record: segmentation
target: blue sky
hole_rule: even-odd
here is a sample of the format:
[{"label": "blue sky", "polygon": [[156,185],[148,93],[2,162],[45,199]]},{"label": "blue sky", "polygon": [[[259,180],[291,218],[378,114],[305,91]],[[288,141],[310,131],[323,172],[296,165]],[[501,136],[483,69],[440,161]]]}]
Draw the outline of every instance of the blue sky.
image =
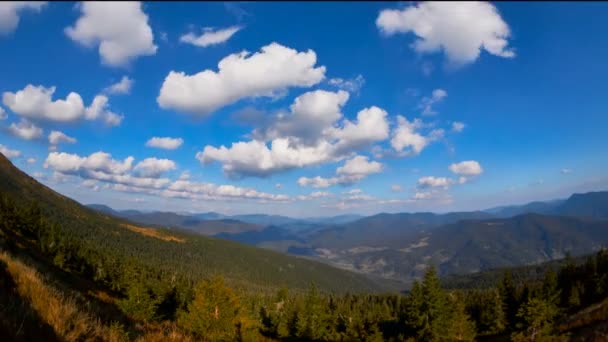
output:
[{"label": "blue sky", "polygon": [[[242,3],[127,3],[117,4],[33,3],[23,4],[0,2],[0,118],[0,148],[19,167],[56,190],[85,203],[103,203],[115,208],[232,213],[267,213],[302,216],[387,212],[472,210],[499,205],[564,197],[574,192],[608,189],[607,114],[608,44],[601,38],[608,34],[606,3],[385,3]],[[146,146],[153,137],[166,138],[164,148]]]}]

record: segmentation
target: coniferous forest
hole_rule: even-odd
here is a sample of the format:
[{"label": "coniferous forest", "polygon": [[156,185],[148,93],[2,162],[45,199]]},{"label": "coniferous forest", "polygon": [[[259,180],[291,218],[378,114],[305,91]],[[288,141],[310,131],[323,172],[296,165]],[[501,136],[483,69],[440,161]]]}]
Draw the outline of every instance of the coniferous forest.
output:
[{"label": "coniferous forest", "polygon": [[[151,230],[147,234],[118,226],[114,218],[103,217],[27,179],[13,177],[3,179],[3,191],[0,197],[0,324],[1,334],[11,340],[120,340],[287,341],[466,341],[480,340],[551,341],[568,340],[574,336],[606,337],[605,319],[608,314],[608,251],[602,250],[585,258],[568,258],[532,277],[514,277],[506,269],[494,284],[454,289],[443,287],[435,268],[428,268],[422,280],[415,282],[409,291],[392,291],[369,284],[347,288],[348,279],[336,277],[335,282],[344,281],[344,286],[333,287],[311,281],[282,286],[279,281],[272,285],[272,272],[268,275],[270,282],[253,281],[250,274],[223,274],[215,269],[207,270],[197,262],[185,263],[182,258],[192,254],[192,248],[205,248],[187,241],[196,237],[171,231]],[[10,186],[16,182],[31,182],[26,186]],[[167,249],[163,246],[179,246],[181,249]],[[87,225],[81,226],[83,217],[88,220]]]}]

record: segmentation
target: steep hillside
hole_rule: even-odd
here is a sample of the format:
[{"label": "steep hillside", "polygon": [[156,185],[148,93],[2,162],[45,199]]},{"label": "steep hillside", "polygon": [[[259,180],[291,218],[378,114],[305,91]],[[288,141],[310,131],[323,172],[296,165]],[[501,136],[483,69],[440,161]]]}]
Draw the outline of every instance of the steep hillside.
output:
[{"label": "steep hillside", "polygon": [[[0,194],[7,202],[7,207],[28,208],[35,203],[33,211],[40,210],[42,219],[52,230],[50,237],[73,249],[70,257],[92,258],[103,264],[134,263],[164,276],[172,275],[192,279],[202,279],[214,274],[223,274],[231,284],[246,287],[267,287],[288,286],[292,288],[306,288],[312,280],[324,291],[370,291],[383,290],[382,286],[364,276],[336,269],[324,264],[242,245],[233,242],[159,229],[148,229],[89,209],[41,184],[15,167],[4,156],[0,154]],[[6,231],[11,236],[18,236],[19,232]],[[56,242],[51,248],[57,248]],[[96,272],[108,272],[100,269]]]},{"label": "steep hillside", "polygon": [[556,212],[560,215],[586,217],[600,219],[608,219],[608,191],[602,191],[600,192],[592,192],[581,194],[574,194],[571,196],[564,202],[558,206]]}]

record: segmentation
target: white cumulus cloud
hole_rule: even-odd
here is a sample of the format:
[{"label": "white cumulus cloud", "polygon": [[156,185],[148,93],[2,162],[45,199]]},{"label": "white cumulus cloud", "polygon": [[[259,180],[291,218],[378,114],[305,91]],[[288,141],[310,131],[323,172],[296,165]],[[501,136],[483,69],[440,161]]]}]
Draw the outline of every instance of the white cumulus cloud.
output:
[{"label": "white cumulus cloud", "polygon": [[2,100],[4,105],[11,109],[16,114],[29,119],[62,122],[71,122],[83,119],[91,120],[100,119],[113,126],[119,125],[123,117],[109,110],[109,99],[104,95],[96,95],[89,107],[85,107],[84,103],[80,95],[74,92],[70,92],[65,99],[61,99],[53,100],[52,97],[56,90],[55,87],[36,86],[29,84],[23,89],[16,92],[4,92]]},{"label": "white cumulus cloud", "polygon": [[275,43],[271,43],[252,55],[246,51],[229,55],[221,60],[218,64],[218,71],[207,70],[191,75],[181,72],[171,71],[164,80],[157,101],[161,108],[177,110],[202,115],[206,115],[222,107],[247,97],[273,97],[290,87],[309,87],[318,83],[325,78],[325,66],[315,67],[317,57],[314,51],[299,52],[294,49]]},{"label": "white cumulus cloud", "polygon": [[183,138],[160,137],[152,137],[147,141],[145,145],[149,147],[159,148],[169,150],[174,150],[178,148],[183,144]]},{"label": "white cumulus cloud", "polygon": [[171,171],[176,169],[176,165],[174,161],[167,159],[150,158],[146,158],[140,162],[135,166],[133,170],[139,175],[146,177],[150,177],[157,178],[164,173]]},{"label": "white cumulus cloud", "polygon": [[422,177],[418,179],[418,187],[422,189],[427,188],[432,188],[437,187],[447,189],[452,183],[453,182],[449,179],[444,177],[438,177],[429,176],[425,177]]},{"label": "white cumulus cloud", "polygon": [[10,159],[20,157],[21,155],[21,151],[11,149],[6,146],[2,144],[0,144],[0,153],[2,153],[5,157]]},{"label": "white cumulus cloud", "polygon": [[106,88],[105,91],[110,94],[129,94],[132,87],[135,81],[127,76],[123,76],[120,81]]},{"label": "white cumulus cloud", "polygon": [[30,11],[39,12],[47,2],[45,1],[4,1],[0,3],[0,35],[4,35],[12,33],[18,26],[20,19],[20,13],[28,10]]},{"label": "white cumulus cloud", "polygon": [[148,23],[148,16],[144,13],[140,2],[124,2],[98,1],[96,2],[83,2],[79,4],[82,14],[73,27],[66,27],[65,32],[69,38],[87,47],[97,46],[103,63],[110,66],[125,66],[132,60],[140,56],[155,55],[157,48],[153,41],[153,33]]},{"label": "white cumulus cloud", "polygon": [[62,132],[53,130],[50,134],[49,133],[48,140],[50,145],[57,145],[60,143],[76,143],[76,139],[67,135]]},{"label": "white cumulus cloud", "polygon": [[483,171],[482,167],[478,162],[473,160],[468,160],[470,161],[465,161],[458,163],[451,164],[449,167],[449,170],[458,175],[463,176],[476,176],[482,173]]},{"label": "white cumulus cloud", "polygon": [[402,116],[397,116],[397,120],[398,124],[396,128],[393,132],[392,137],[390,142],[392,147],[399,153],[404,156],[418,155],[431,141],[431,138],[423,136],[418,130],[422,127],[422,122],[417,119],[411,122]]},{"label": "white cumulus cloud", "polygon": [[346,161],[343,166],[337,168],[336,173],[337,175],[348,176],[366,176],[375,173],[381,172],[383,167],[381,163],[374,161],[369,161],[368,157],[364,156],[355,156],[355,157]]},{"label": "white cumulus cloud", "polygon": [[22,119],[18,124],[12,123],[9,127],[9,132],[18,137],[25,140],[32,140],[41,138],[43,134],[43,130],[39,127],[28,121]]},{"label": "white cumulus cloud", "polygon": [[381,11],[376,21],[376,25],[384,34],[389,35],[413,32],[419,38],[410,46],[419,53],[430,53],[443,51],[450,62],[456,65],[460,65],[473,62],[479,57],[481,50],[500,57],[511,58],[515,56],[515,52],[509,46],[510,28],[502,18],[494,5],[488,2],[458,2],[436,2],[431,1],[420,3],[407,7],[402,10],[389,9]]},{"label": "white cumulus cloud", "polygon": [[360,181],[369,175],[381,172],[384,166],[380,163],[375,161],[369,161],[368,157],[364,156],[355,156],[345,162],[343,166],[338,167],[336,170],[336,176],[329,178],[325,178],[318,176],[310,178],[306,177],[300,177],[297,182],[301,186],[310,186],[316,188],[326,188],[337,184],[344,185],[350,185]]},{"label": "white cumulus cloud", "polygon": [[211,28],[205,28],[203,34],[199,35],[195,34],[194,32],[190,32],[180,37],[180,42],[191,44],[200,47],[206,47],[223,43],[227,41],[237,32],[243,28],[240,26],[231,26],[231,27],[220,29],[214,30]]},{"label": "white cumulus cloud", "polygon": [[253,140],[232,143],[231,147],[205,146],[202,152],[197,153],[197,158],[203,163],[221,162],[226,174],[232,177],[251,176],[264,177],[274,173],[300,167],[310,166],[332,161],[338,161],[361,149],[388,138],[389,130],[386,111],[374,106],[359,111],[356,122],[344,119],[340,110],[348,98],[348,93],[340,91],[334,93],[320,90],[306,93],[296,98],[290,108],[292,112],[279,114],[274,123],[267,127],[255,130],[252,134]]}]

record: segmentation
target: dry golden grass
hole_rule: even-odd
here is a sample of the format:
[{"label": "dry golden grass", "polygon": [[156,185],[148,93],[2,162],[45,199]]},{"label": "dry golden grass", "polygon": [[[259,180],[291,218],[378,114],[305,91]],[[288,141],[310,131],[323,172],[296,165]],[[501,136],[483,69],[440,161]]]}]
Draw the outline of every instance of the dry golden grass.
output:
[{"label": "dry golden grass", "polygon": [[135,340],[137,342],[146,342],[183,341],[185,342],[196,341],[191,337],[183,334],[177,327],[174,323],[164,322],[160,324],[147,325],[142,329],[147,332]]},{"label": "dry golden grass", "polygon": [[161,240],[168,241],[172,241],[180,243],[184,243],[185,241],[184,239],[162,233],[157,230],[153,228],[144,228],[129,224],[123,224],[124,227],[130,230],[143,235],[153,237]]},{"label": "dry golden grass", "polygon": [[113,304],[116,302],[116,298],[112,297],[111,295],[104,291],[98,290],[94,291],[88,291],[87,293],[93,297],[101,301],[109,304]]},{"label": "dry golden grass", "polygon": [[0,259],[6,263],[7,269],[16,285],[16,290],[20,297],[27,301],[39,316],[42,321],[50,326],[59,338],[66,341],[84,341],[101,340],[114,342],[124,340],[124,333],[119,329],[104,326],[96,319],[78,308],[74,299],[65,295],[45,282],[40,274],[33,268],[12,257],[5,252],[0,252]]}]

